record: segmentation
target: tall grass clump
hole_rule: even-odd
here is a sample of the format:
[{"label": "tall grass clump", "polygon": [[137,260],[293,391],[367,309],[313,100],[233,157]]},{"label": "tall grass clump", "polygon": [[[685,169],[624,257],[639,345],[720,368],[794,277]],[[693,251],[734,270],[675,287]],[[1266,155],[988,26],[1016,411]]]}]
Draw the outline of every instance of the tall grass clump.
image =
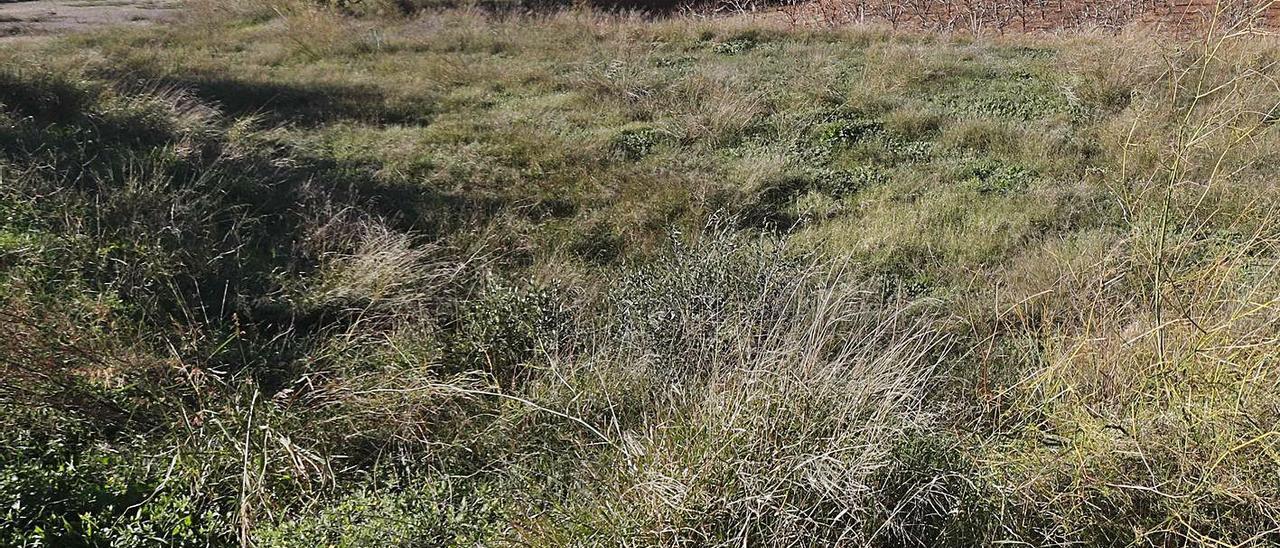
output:
[{"label": "tall grass clump", "polygon": [[[1274,169],[1277,137],[1271,119],[1280,99],[1269,81],[1276,68],[1265,53],[1271,46],[1242,31],[1222,28],[1179,50],[1162,52],[1162,77],[1141,89],[1109,147],[1116,166],[1110,188],[1123,216],[1118,231],[1109,237],[1114,250],[1078,267],[1086,286],[1065,276],[1010,308],[1008,329],[1036,338],[1034,364],[998,396],[1012,400],[1003,428],[1018,434],[986,448],[993,465],[988,472],[1018,512],[1010,514],[1020,541],[1057,543],[1193,545],[1217,542],[1253,546],[1276,541],[1280,494],[1275,489],[1276,405],[1280,379],[1275,373],[1280,298],[1275,277],[1280,248]],[[1089,300],[1053,304],[1057,292],[1085,292]],[[1068,319],[1040,324],[1057,313]]]},{"label": "tall grass clump", "polygon": [[[601,339],[588,352],[555,361],[556,375],[530,389],[596,424],[605,439],[583,448],[599,465],[590,469],[590,489],[570,496],[564,507],[529,527],[529,539],[538,544],[639,542],[643,544],[788,545],[796,542],[855,543],[937,540],[955,534],[944,523],[948,510],[972,493],[955,475],[966,465],[952,438],[933,431],[938,422],[925,403],[939,363],[949,354],[949,338],[929,323],[936,311],[927,303],[885,302],[879,293],[865,290],[855,269],[785,252],[781,242],[755,241],[713,224],[705,233],[691,237],[673,236],[669,250],[646,264],[625,269],[605,300]],[[938,472],[914,467],[937,459],[956,468]],[[566,530],[560,520],[578,524]]]}]

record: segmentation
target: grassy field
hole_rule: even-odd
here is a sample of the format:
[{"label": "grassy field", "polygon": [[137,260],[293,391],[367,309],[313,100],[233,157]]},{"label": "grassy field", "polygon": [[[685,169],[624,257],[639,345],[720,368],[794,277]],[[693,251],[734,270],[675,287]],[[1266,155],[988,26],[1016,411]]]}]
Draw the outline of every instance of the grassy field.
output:
[{"label": "grassy field", "polygon": [[1001,37],[901,33],[878,28],[806,29],[750,17],[648,19],[571,9],[542,15],[495,15],[460,9],[353,17],[303,3],[191,2],[181,23],[11,44],[0,52],[0,545],[24,546],[670,546],[1273,545],[1280,542],[1280,266],[1280,44],[1268,37],[1217,29],[1195,39],[1120,33]]}]

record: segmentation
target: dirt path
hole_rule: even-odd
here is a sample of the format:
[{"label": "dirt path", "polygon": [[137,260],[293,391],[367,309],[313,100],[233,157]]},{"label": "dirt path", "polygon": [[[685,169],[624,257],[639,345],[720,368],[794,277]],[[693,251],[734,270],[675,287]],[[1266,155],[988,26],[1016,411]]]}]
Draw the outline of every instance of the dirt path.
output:
[{"label": "dirt path", "polygon": [[97,29],[112,25],[125,26],[145,25],[167,20],[176,16],[179,0],[18,0],[0,0],[0,40],[55,35]]}]

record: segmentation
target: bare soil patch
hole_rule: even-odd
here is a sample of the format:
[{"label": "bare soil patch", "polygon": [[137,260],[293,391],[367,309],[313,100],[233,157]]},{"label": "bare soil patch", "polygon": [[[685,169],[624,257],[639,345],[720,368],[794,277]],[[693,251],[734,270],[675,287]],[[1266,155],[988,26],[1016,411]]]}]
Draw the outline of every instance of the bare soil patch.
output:
[{"label": "bare soil patch", "polygon": [[176,17],[178,4],[177,0],[32,0],[28,1],[6,2],[0,0],[0,40],[26,37],[55,35],[100,29],[106,26],[135,26],[152,24]]}]

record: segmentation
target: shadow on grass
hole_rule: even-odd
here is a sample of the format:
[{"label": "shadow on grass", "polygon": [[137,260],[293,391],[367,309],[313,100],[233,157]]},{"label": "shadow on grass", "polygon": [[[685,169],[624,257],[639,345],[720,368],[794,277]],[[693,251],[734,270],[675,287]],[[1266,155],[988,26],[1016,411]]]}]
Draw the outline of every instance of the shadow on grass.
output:
[{"label": "shadow on grass", "polygon": [[[317,306],[298,301],[289,280],[306,279],[320,267],[317,256],[304,248],[317,212],[351,210],[381,219],[388,227],[411,234],[422,241],[437,241],[470,230],[511,207],[502,199],[447,192],[425,186],[377,180],[374,167],[311,157],[299,157],[293,167],[275,167],[268,158],[252,158],[219,165],[218,171],[229,174],[214,191],[220,194],[217,217],[207,224],[214,229],[197,241],[176,244],[187,270],[173,279],[174,295],[157,303],[167,316],[184,316],[194,309],[215,316],[185,317],[185,321],[238,329],[240,335],[219,351],[206,353],[217,367],[229,370],[251,370],[268,392],[281,388],[293,375],[292,368],[308,354],[310,342],[359,322],[362,311],[343,307]],[[244,219],[251,219],[251,226],[245,227]]]},{"label": "shadow on grass", "polygon": [[269,123],[312,126],[341,121],[356,121],[373,124],[427,124],[435,116],[434,102],[424,97],[409,101],[394,101],[374,85],[338,85],[327,83],[312,83],[300,84],[249,80],[208,73],[195,73],[154,78],[160,81],[190,90],[202,99],[215,104],[224,112],[234,116],[257,115]]},{"label": "shadow on grass", "polygon": [[[151,101],[104,103],[97,87],[76,85],[58,77],[0,73],[0,118],[13,121],[0,129],[0,165],[9,165],[20,175],[0,189],[0,211],[20,211],[30,229],[48,237],[49,248],[26,249],[0,270],[26,261],[37,288],[79,287],[118,298],[136,319],[162,334],[176,324],[198,325],[228,342],[191,350],[187,357],[227,371],[251,370],[269,391],[287,381],[289,368],[307,353],[310,340],[356,321],[350,310],[324,309],[299,302],[297,283],[316,271],[320,258],[308,243],[316,223],[328,223],[339,215],[377,219],[424,242],[446,239],[489,221],[512,207],[504,198],[478,193],[446,191],[409,182],[390,183],[377,177],[378,166],[314,156],[280,143],[265,143],[258,149],[227,154],[226,135],[211,121],[211,134],[195,137],[194,151],[174,155],[175,146],[191,147],[188,135],[176,130],[168,112]],[[203,97],[233,101],[231,108],[266,113],[283,120],[319,101],[322,105],[306,122],[356,117],[362,120],[404,119],[379,108],[381,98],[374,93],[221,82],[196,89]]]}]

